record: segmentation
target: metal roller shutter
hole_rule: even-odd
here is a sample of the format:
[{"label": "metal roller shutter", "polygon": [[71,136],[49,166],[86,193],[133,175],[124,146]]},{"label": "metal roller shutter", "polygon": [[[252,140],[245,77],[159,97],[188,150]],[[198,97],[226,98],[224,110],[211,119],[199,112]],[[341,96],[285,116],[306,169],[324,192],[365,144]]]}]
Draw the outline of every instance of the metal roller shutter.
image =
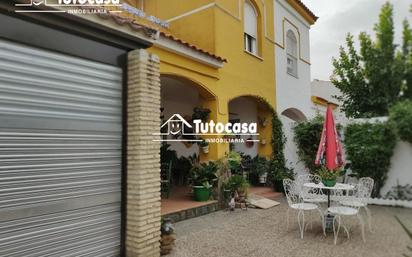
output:
[{"label": "metal roller shutter", "polygon": [[120,241],[121,205],[122,105],[122,69],[116,67],[20,44],[0,39],[0,256],[43,256],[94,256],[119,256]]}]

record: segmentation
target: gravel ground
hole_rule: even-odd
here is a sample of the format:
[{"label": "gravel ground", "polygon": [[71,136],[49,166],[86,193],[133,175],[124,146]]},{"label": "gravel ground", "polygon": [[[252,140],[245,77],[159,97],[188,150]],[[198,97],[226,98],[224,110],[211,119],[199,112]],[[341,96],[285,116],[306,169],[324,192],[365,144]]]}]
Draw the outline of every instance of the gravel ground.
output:
[{"label": "gravel ground", "polygon": [[313,229],[308,228],[304,235],[304,240],[300,239],[296,213],[290,212],[290,223],[289,230],[286,230],[286,203],[281,199],[281,205],[267,210],[250,209],[246,211],[237,210],[233,212],[221,211],[200,217],[180,222],[175,224],[175,230],[177,234],[176,245],[170,257],[236,257],[242,256],[253,257],[331,257],[395,257],[399,257],[406,252],[406,246],[412,243],[394,217],[394,214],[404,218],[412,218],[412,209],[370,206],[373,217],[373,231],[369,232],[365,225],[366,237],[366,243],[362,242],[359,226],[355,226],[357,220],[353,218],[353,222],[347,221],[354,224],[351,229],[351,236],[349,241],[344,233],[340,234],[337,245],[333,245],[333,233],[323,237],[320,222],[317,220],[313,222]]}]

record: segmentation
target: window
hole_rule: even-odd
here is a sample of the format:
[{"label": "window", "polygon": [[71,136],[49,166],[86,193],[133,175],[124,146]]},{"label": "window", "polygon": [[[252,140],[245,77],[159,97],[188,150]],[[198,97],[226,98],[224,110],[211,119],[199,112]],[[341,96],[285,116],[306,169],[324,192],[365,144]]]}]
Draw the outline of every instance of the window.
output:
[{"label": "window", "polygon": [[298,64],[298,60],[297,55],[298,57],[297,48],[297,40],[294,33],[290,30],[287,31],[286,39],[286,43],[287,63],[287,73],[293,76],[297,77],[298,75],[298,70],[297,72]]},{"label": "window", "polygon": [[244,14],[244,42],[245,50],[255,55],[257,55],[257,14],[255,9],[253,5],[249,1],[245,1]]}]

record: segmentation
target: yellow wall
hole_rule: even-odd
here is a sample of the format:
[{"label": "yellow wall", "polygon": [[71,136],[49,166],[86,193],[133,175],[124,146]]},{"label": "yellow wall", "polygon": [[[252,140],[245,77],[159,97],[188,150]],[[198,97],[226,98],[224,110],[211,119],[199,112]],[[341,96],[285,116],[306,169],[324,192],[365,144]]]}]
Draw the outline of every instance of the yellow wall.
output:
[{"label": "yellow wall", "polygon": [[144,11],[149,14],[165,20],[178,16],[182,14],[201,7],[207,4],[214,2],[213,0],[144,0]]},{"label": "yellow wall", "polygon": [[[161,61],[160,69],[163,74],[178,74],[196,82],[216,97],[216,101],[210,101],[206,104],[212,111],[212,117],[215,121],[228,122],[228,104],[230,100],[243,95],[259,96],[265,98],[270,105],[275,109],[275,59],[273,37],[273,11],[272,0],[259,0],[254,2],[259,12],[258,56],[254,56],[244,51],[243,32],[243,6],[244,0],[218,0],[214,1],[200,0],[185,1],[181,0],[144,0],[145,12],[163,19],[169,19],[184,14],[184,13],[214,2],[213,6],[171,22],[169,32],[174,35],[199,47],[226,58],[228,62],[221,69],[214,69],[206,65],[189,60],[182,56],[154,47],[148,50],[159,56]],[[259,153],[267,156],[271,155],[270,142],[270,127],[260,129],[267,142],[266,146],[260,146]],[[218,144],[211,147],[209,159],[215,159],[224,155],[228,148],[227,144]],[[266,23],[263,17],[266,16]],[[266,7],[264,12],[264,3]]]},{"label": "yellow wall", "polygon": [[[184,39],[189,42],[199,47],[212,53],[216,52],[215,45],[215,12],[213,8],[209,8],[187,18],[179,19],[175,21],[170,23],[170,30],[173,31],[173,34],[180,38]],[[188,26],[188,24],[200,24],[205,21],[209,21],[200,28],[196,26]]]}]

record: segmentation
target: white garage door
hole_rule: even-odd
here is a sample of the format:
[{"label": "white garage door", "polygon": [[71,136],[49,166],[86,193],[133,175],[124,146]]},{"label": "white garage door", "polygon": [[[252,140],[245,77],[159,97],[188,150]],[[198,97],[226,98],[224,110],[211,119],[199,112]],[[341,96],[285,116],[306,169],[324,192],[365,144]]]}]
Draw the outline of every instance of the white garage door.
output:
[{"label": "white garage door", "polygon": [[120,205],[121,201],[122,107],[122,72],[120,68],[83,59],[27,46],[0,39],[0,256],[43,256],[77,256],[119,256],[121,218]]}]

